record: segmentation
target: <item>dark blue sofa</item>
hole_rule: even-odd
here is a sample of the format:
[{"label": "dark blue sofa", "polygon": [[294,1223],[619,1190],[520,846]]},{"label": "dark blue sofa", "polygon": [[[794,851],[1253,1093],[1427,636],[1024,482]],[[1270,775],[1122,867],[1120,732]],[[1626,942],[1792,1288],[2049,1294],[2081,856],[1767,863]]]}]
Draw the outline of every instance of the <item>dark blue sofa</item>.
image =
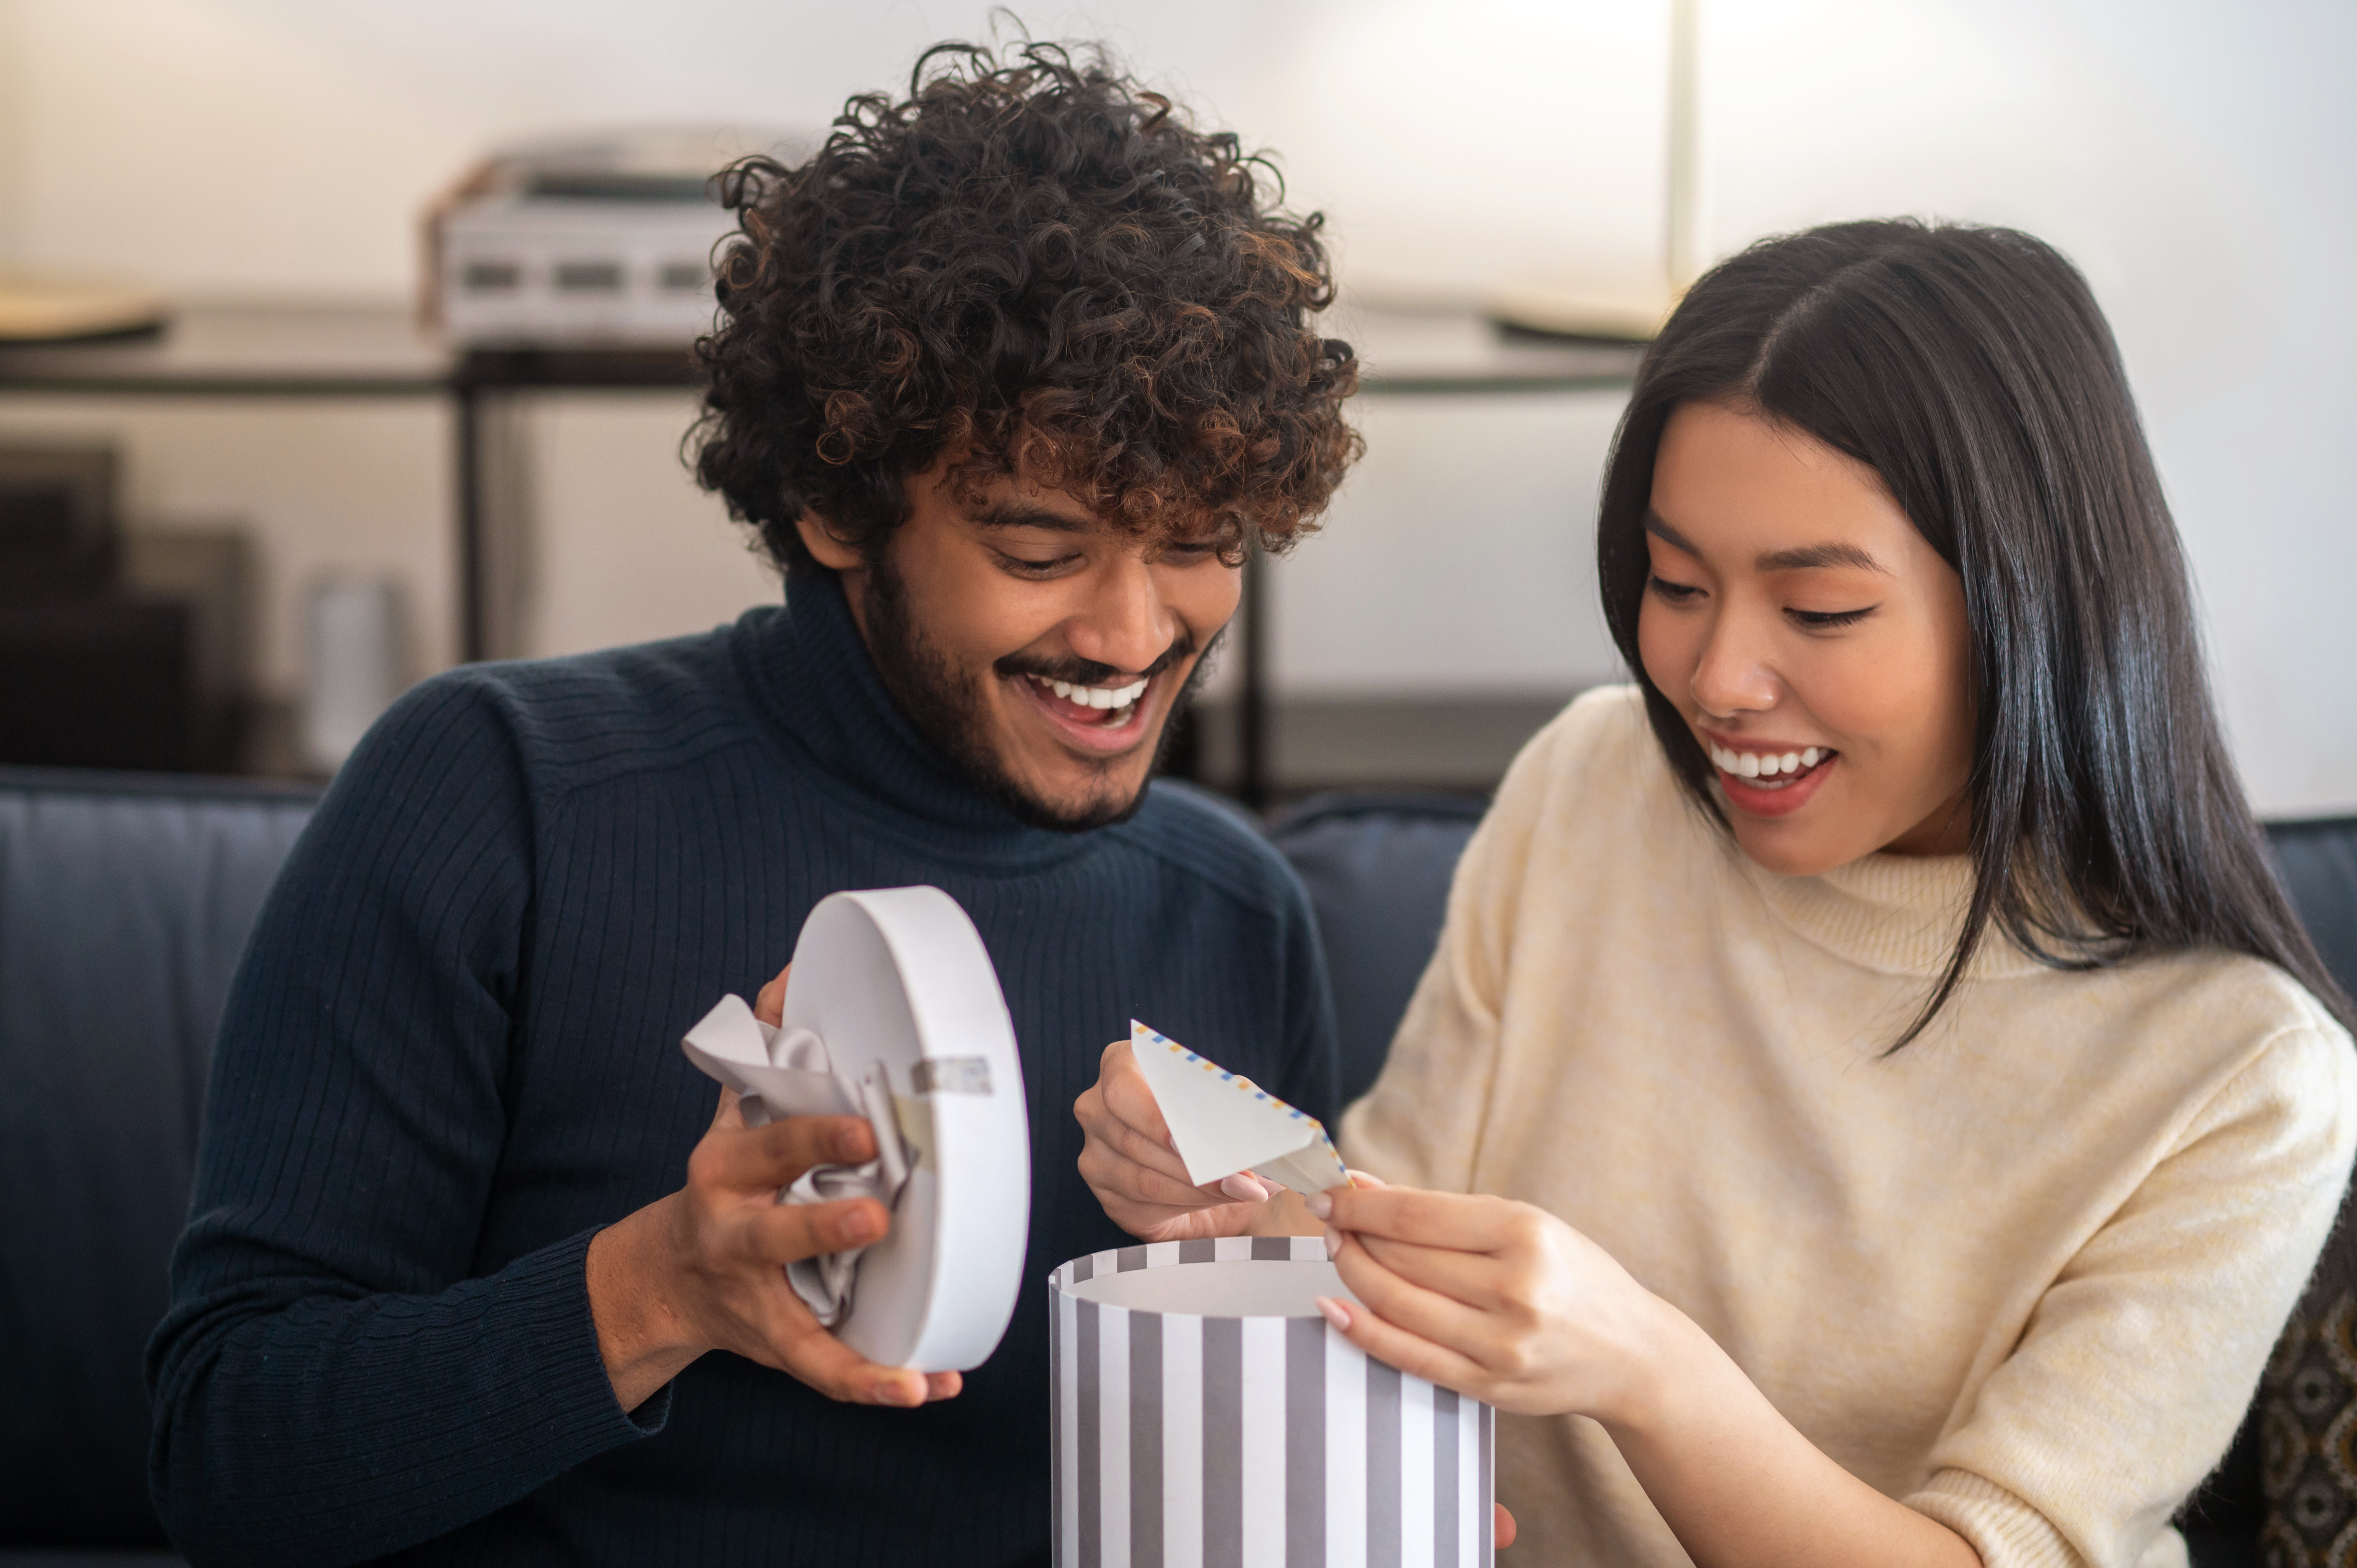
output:
[{"label": "dark blue sofa", "polygon": [[[269,884],[312,809],[310,791],[238,782],[0,769],[0,1342],[11,1348],[18,1397],[0,1403],[0,1564],[173,1563],[144,1491],[148,1414],[139,1362],[144,1340],[164,1308],[166,1259],[184,1217],[210,1039],[236,958]],[[1270,835],[1300,872],[1316,905],[1336,983],[1348,1095],[1371,1083],[1438,930],[1449,874],[1480,815],[1480,801],[1448,796],[1358,794],[1313,800],[1267,824]],[[2293,896],[2344,984],[2357,981],[2357,819],[2272,828]],[[2202,1568],[2255,1562],[2262,1512],[2255,1446],[2246,1443],[2188,1524]]]}]

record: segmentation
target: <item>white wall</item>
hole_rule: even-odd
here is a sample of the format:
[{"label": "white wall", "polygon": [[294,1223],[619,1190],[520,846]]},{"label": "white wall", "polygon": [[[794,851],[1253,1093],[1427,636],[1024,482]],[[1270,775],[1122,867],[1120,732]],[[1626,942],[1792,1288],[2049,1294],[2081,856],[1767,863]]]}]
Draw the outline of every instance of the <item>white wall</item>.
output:
[{"label": "white wall", "polygon": [[[2277,811],[2357,806],[2357,645],[2337,592],[2357,577],[2355,319],[2341,277],[2356,240],[2357,10],[2340,0],[1703,0],[1707,228],[1722,252],[1760,233],[1835,218],[1910,210],[2018,223],[2049,236],[2085,264],[2118,329],[2196,567],[2232,732],[2261,806]],[[414,212],[432,191],[490,140],[556,125],[647,119],[819,124],[849,90],[897,83],[922,42],[988,29],[980,4],[820,5],[813,0],[0,0],[0,263],[135,270],[187,292],[399,297],[412,285]],[[1297,201],[1329,211],[1348,280],[1364,292],[1467,297],[1502,277],[1580,264],[1608,288],[1642,278],[1660,245],[1667,0],[1451,5],[1439,0],[1204,0],[1184,5],[1029,5],[1039,33],[1106,35],[1148,75],[1281,154]],[[1278,671],[1295,690],[1543,688],[1598,674],[1600,633],[1581,573],[1606,413],[1580,401],[1513,409],[1405,401],[1364,408],[1373,450],[1320,538],[1283,568]],[[540,648],[706,625],[769,590],[713,506],[667,464],[678,411],[661,400],[534,415],[542,444]],[[285,449],[266,427],[133,438],[140,491],[160,505],[244,510],[257,518],[289,584],[303,549],[401,555],[428,630],[447,626],[441,485],[406,414],[332,415],[382,432],[407,478],[354,456],[350,484],[292,496],[264,472]],[[277,634],[273,675],[293,680],[292,652]]]}]

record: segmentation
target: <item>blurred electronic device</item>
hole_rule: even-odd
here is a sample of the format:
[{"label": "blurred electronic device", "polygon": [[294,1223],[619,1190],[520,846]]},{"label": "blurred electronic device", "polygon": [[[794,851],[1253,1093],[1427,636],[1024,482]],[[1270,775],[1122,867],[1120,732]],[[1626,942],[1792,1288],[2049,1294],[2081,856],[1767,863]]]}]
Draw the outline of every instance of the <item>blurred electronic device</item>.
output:
[{"label": "blurred electronic device", "polygon": [[719,205],[716,173],[739,157],[757,153],[799,162],[813,139],[783,132],[711,127],[652,127],[515,145],[493,154],[436,202],[428,214],[425,319],[462,347],[646,348],[684,346],[712,328],[715,310],[712,262],[715,246],[735,228],[733,215]]}]

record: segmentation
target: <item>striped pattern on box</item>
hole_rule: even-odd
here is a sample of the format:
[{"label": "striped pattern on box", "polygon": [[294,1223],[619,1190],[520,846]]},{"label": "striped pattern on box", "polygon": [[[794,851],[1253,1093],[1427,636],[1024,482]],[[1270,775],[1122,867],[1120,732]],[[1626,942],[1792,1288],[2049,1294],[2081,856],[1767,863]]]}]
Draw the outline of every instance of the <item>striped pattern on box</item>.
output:
[{"label": "striped pattern on box", "polygon": [[1050,1273],[1054,1560],[1059,1568],[1492,1568],[1493,1412],[1489,1406],[1372,1360],[1319,1317],[1228,1316],[1125,1308],[1076,1296],[1071,1287],[1101,1275],[1216,1262],[1325,1262],[1322,1238],[1239,1238],[1133,1246],[1072,1260]]}]

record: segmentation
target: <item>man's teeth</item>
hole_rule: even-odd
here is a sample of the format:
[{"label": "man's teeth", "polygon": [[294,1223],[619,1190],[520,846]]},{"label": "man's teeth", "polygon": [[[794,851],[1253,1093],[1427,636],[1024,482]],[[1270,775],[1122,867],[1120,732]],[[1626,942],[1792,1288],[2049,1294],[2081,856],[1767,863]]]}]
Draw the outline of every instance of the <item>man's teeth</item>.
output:
[{"label": "man's teeth", "polygon": [[1143,694],[1150,682],[1144,679],[1121,687],[1092,687],[1042,678],[1035,675],[1032,679],[1060,698],[1080,705],[1100,710],[1127,707]]},{"label": "man's teeth", "polygon": [[1722,771],[1745,779],[1768,778],[1795,774],[1816,766],[1834,753],[1813,746],[1796,752],[1772,753],[1741,753],[1713,744],[1707,746],[1714,765]]}]

